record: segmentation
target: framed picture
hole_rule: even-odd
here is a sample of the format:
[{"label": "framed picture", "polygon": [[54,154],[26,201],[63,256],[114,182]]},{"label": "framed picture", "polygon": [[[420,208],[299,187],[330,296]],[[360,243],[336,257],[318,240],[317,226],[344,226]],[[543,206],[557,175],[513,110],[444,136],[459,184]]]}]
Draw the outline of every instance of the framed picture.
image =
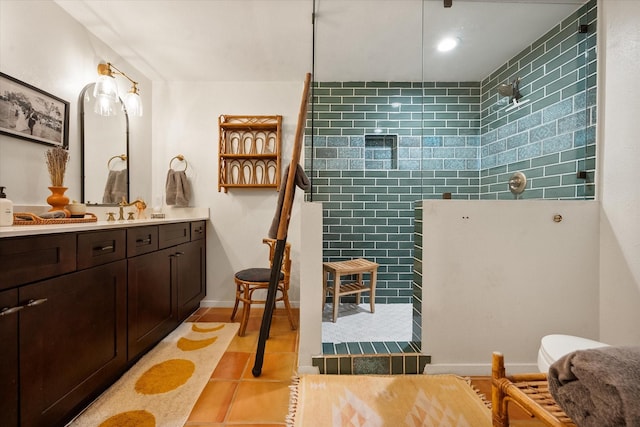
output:
[{"label": "framed picture", "polygon": [[0,133],[35,142],[68,148],[69,108],[69,103],[55,96],[5,74],[0,72]]}]

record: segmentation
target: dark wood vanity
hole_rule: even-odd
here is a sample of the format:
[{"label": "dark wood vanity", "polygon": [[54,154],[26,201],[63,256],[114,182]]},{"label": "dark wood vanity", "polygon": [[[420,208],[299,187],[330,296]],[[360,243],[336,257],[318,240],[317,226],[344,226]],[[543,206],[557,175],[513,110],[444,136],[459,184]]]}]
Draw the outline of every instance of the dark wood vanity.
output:
[{"label": "dark wood vanity", "polygon": [[60,426],[65,424],[112,383],[138,359],[198,308],[206,290],[205,269],[205,221],[198,220],[162,224],[2,238],[0,242],[0,391],[0,412],[3,426]]}]

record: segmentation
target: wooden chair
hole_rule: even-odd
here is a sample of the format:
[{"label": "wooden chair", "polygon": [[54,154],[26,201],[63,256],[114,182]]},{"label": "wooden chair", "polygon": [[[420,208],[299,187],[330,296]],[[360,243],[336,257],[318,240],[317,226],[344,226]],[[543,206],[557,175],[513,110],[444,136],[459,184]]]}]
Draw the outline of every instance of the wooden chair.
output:
[{"label": "wooden chair", "polygon": [[504,356],[498,352],[494,352],[492,356],[492,418],[494,427],[509,427],[508,403],[512,402],[516,404],[533,417],[550,427],[576,427],[572,420],[567,416],[557,404],[549,392],[546,373],[537,373],[506,375],[504,363]]},{"label": "wooden chair", "polygon": [[[231,316],[231,320],[234,320],[240,301],[243,301],[243,311],[238,336],[244,336],[249,318],[251,304],[264,304],[267,302],[263,299],[254,299],[253,295],[256,290],[267,290],[269,286],[271,271],[271,265],[274,257],[274,253],[276,245],[276,240],[266,238],[262,241],[269,246],[269,256],[270,268],[251,268],[240,271],[235,274],[236,294],[235,303]],[[288,292],[290,283],[291,261],[290,256],[290,245],[288,242],[285,247],[280,275],[280,279],[276,290],[280,292],[280,297],[276,297],[275,302],[280,301],[284,303],[292,330],[296,329],[295,323],[288,296]]]}]

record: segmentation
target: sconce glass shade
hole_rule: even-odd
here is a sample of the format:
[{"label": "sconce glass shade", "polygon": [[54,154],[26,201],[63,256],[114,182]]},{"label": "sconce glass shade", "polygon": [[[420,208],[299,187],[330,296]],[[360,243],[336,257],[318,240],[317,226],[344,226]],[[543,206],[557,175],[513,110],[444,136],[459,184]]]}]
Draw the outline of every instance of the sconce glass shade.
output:
[{"label": "sconce glass shade", "polygon": [[115,107],[115,103],[108,97],[103,96],[99,96],[95,98],[94,107],[94,112],[102,116],[114,116],[118,113]]},{"label": "sconce glass shade", "polygon": [[114,103],[118,103],[119,99],[116,81],[114,75],[100,75],[97,79],[94,88],[93,96],[97,98],[100,97],[104,97],[110,100]]},{"label": "sconce glass shade", "polygon": [[141,117],[143,114],[143,107],[141,98],[135,86],[126,94],[123,101],[123,108],[125,108],[128,115],[130,116]]}]

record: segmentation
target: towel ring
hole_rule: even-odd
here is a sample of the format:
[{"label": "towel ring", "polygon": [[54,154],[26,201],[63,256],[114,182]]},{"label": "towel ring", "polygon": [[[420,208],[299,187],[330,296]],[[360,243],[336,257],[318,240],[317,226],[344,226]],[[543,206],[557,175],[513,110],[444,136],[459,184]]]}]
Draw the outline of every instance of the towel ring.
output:
[{"label": "towel ring", "polygon": [[107,165],[108,169],[111,170],[111,166],[110,165],[112,161],[118,158],[122,160],[122,161],[126,161],[127,160],[127,156],[124,154],[120,154],[122,155],[117,155],[112,157],[108,160]]},{"label": "towel ring", "polygon": [[186,171],[188,167],[188,163],[182,154],[179,154],[171,159],[169,166],[170,169],[172,169],[172,164],[175,159],[176,161],[176,159],[185,163],[185,167],[183,171]]}]

